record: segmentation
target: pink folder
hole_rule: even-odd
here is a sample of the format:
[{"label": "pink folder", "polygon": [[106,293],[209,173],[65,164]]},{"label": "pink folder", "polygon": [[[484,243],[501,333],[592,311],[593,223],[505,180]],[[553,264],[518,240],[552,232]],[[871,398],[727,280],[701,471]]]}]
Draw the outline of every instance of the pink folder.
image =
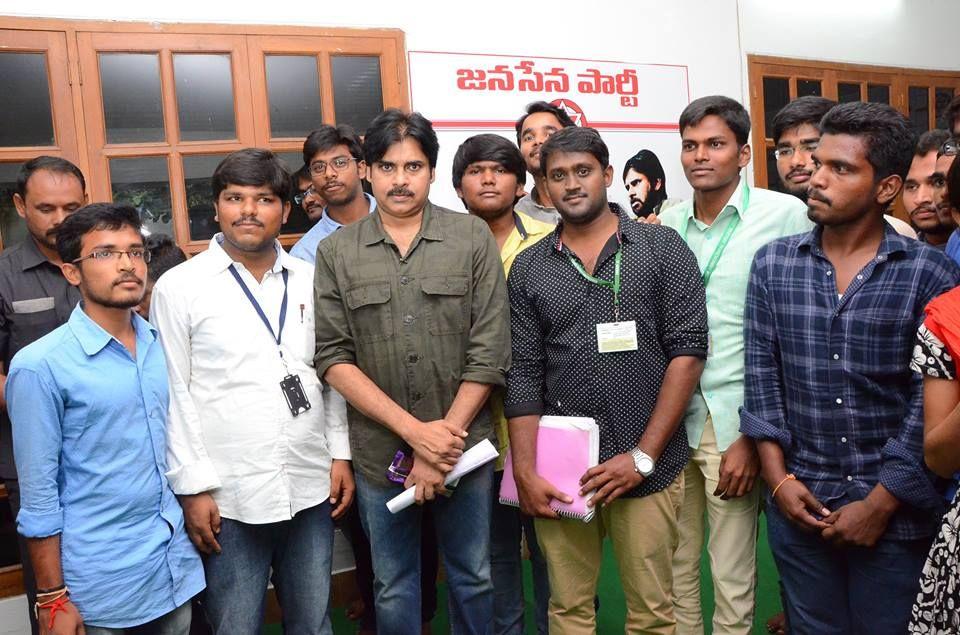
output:
[{"label": "pink folder", "polygon": [[[594,509],[586,505],[594,492],[590,492],[585,496],[579,496],[579,479],[589,468],[597,465],[599,456],[599,429],[593,418],[552,416],[544,416],[540,419],[537,440],[536,472],[560,490],[574,498],[573,503],[565,504],[555,500],[550,505],[561,517],[574,518],[589,522],[594,514]],[[503,504],[519,507],[517,488],[513,473],[511,453],[508,449],[505,461],[504,472],[498,500]]]}]

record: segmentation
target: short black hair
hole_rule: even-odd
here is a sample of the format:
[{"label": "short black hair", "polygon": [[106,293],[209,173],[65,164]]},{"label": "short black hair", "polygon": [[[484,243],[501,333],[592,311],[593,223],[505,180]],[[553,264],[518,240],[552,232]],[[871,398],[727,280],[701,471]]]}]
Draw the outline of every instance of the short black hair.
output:
[{"label": "short black hair", "polygon": [[751,128],[750,117],[743,105],[731,98],[720,95],[713,95],[700,98],[693,101],[684,109],[679,118],[679,125],[681,136],[686,127],[698,125],[706,116],[713,115],[720,117],[733,132],[738,145],[742,147],[747,144]]},{"label": "short black hair", "polygon": [[943,122],[948,129],[952,131],[955,125],[960,118],[960,95],[956,95],[948,104],[942,116],[943,118]]},{"label": "short black hair", "polygon": [[934,129],[922,133],[917,141],[914,153],[915,156],[922,157],[932,152],[938,152],[942,146],[952,135],[947,130],[939,129]]},{"label": "short black hair", "polygon": [[600,135],[595,129],[587,127],[578,127],[574,126],[562,129],[550,136],[540,149],[541,170],[545,173],[550,156],[555,153],[562,153],[581,152],[588,153],[594,156],[600,164],[601,168],[606,169],[609,164],[609,152],[607,147]]},{"label": "short black hair", "polygon": [[776,144],[786,131],[808,123],[819,130],[820,121],[827,112],[838,103],[834,101],[820,96],[807,95],[793,100],[778,111],[772,120],[772,138]]},{"label": "short black hair", "polygon": [[82,190],[86,193],[86,182],[81,170],[71,162],[63,158],[45,155],[41,155],[24,163],[20,168],[17,179],[16,192],[25,200],[27,191],[27,184],[31,176],[37,171],[44,170],[60,174],[72,175],[79,180]]},{"label": "short black hair", "polygon": [[[624,166],[622,180],[626,182],[627,174],[631,169],[646,176],[650,183],[651,188],[648,196],[653,198],[644,204],[651,210],[668,197],[666,189],[666,179],[664,170],[658,157],[652,150],[642,149],[629,159]],[[653,189],[658,179],[662,186],[658,189]]]},{"label": "short black hair", "polygon": [[524,160],[519,150],[513,143],[501,136],[494,134],[481,134],[470,137],[460,145],[454,157],[452,172],[453,185],[455,189],[460,188],[463,176],[468,166],[475,162],[488,161],[496,162],[509,172],[515,175],[519,184],[526,184],[526,169]]},{"label": "short black hair", "polygon": [[418,112],[406,113],[396,108],[391,108],[378,115],[367,128],[363,146],[364,159],[369,166],[381,160],[391,146],[408,138],[415,139],[426,156],[431,170],[436,167],[439,143],[431,122]]},{"label": "short black hair", "polygon": [[142,224],[138,211],[130,205],[121,203],[94,203],[79,209],[70,215],[59,225],[56,235],[56,244],[58,253],[63,262],[70,263],[80,257],[83,236],[93,231],[106,230],[116,231],[124,227],[131,227],[139,233],[142,232]]},{"label": "short black hair", "polygon": [[541,112],[546,112],[554,115],[563,128],[572,127],[577,126],[566,111],[566,110],[557,106],[544,101],[536,101],[527,105],[524,113],[516,122],[515,126],[518,146],[521,142],[521,138],[523,126],[526,118],[533,114]]},{"label": "short black hair", "polygon": [[169,235],[160,233],[147,236],[144,242],[145,249],[151,254],[148,266],[148,279],[155,283],[165,272],[187,260],[186,256]]},{"label": "short black hair", "polygon": [[867,149],[867,159],[875,171],[875,181],[879,181],[891,175],[896,175],[903,179],[909,170],[917,137],[908,119],[893,107],[882,103],[848,102],[833,107],[821,121],[821,135],[847,135],[865,138]]},{"label": "short black hair", "polygon": [[347,124],[329,125],[325,124],[308,134],[303,146],[303,154],[304,164],[308,166],[315,155],[320,152],[329,150],[342,144],[347,147],[352,157],[358,161],[363,160],[362,142],[354,129]]},{"label": "short black hair", "polygon": [[223,159],[214,171],[211,180],[214,200],[218,200],[221,192],[230,184],[245,186],[268,186],[273,193],[285,202],[289,199],[291,188],[290,176],[283,161],[270,150],[258,148],[247,148],[233,152]]},{"label": "short black hair", "polygon": [[950,205],[956,210],[960,210],[960,166],[960,161],[955,159],[948,170],[946,177],[947,193],[947,199]]}]

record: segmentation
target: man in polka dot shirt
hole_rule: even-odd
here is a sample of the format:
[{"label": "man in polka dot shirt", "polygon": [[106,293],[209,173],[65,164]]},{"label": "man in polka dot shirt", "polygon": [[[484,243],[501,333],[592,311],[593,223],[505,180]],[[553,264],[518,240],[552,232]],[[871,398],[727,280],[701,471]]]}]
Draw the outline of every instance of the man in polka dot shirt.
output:
[{"label": "man in polka dot shirt", "polygon": [[[673,632],[675,627],[672,598],[672,556],[678,540],[678,511],[682,500],[684,467],[689,454],[681,418],[702,371],[707,347],[707,322],[704,287],[697,261],[676,232],[668,227],[632,222],[618,205],[607,203],[606,190],[614,178],[608,151],[597,131],[587,128],[567,128],[553,134],[539,151],[548,189],[562,219],[556,232],[519,254],[509,274],[513,365],[508,375],[505,413],[508,418],[514,470],[522,511],[536,517],[536,531],[547,561],[551,593],[549,617],[551,633],[595,633],[596,627],[594,600],[604,536],[612,538],[628,607],[627,628],[630,632]],[[581,494],[596,490],[592,502],[598,513],[588,524],[576,519],[558,519],[550,503],[569,500],[569,492],[561,492],[535,472],[537,426],[541,414],[594,417],[600,429],[600,464],[581,475]]]}]

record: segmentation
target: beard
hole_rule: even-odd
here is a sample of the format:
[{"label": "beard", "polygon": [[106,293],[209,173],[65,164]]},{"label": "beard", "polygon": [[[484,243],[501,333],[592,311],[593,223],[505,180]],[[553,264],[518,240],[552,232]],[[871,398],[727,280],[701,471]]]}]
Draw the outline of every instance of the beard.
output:
[{"label": "beard", "polygon": [[[101,294],[97,291],[88,287],[83,287],[83,294],[86,301],[108,308],[119,309],[130,309],[135,307],[142,301],[145,291],[145,287],[142,281],[137,278],[141,285],[138,292],[131,292],[127,295],[117,297],[106,294]],[[132,278],[128,278],[125,280],[132,280]],[[113,286],[117,286],[115,282]]]}]

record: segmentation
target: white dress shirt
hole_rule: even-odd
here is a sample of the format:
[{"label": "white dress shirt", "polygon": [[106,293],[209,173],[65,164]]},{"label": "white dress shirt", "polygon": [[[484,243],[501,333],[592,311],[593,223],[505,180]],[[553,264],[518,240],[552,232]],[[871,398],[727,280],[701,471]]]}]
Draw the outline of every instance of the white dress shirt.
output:
[{"label": "white dress shirt", "polygon": [[[169,482],[177,495],[211,492],[222,516],[254,525],[282,521],[329,498],[331,459],[350,459],[345,402],[340,395],[320,382],[314,370],[313,266],[287,254],[277,243],[278,260],[259,283],[242,264],[233,262],[221,246],[222,234],[215,235],[208,249],[164,274],[154,288],[151,306],[151,321],[159,331],[168,366],[170,393],[168,433]],[[228,268],[232,263],[277,333],[284,286],[281,272],[288,270],[288,304],[281,336],[282,359],[275,339]],[[279,385],[288,372],[298,375],[312,408],[293,417]]]}]

